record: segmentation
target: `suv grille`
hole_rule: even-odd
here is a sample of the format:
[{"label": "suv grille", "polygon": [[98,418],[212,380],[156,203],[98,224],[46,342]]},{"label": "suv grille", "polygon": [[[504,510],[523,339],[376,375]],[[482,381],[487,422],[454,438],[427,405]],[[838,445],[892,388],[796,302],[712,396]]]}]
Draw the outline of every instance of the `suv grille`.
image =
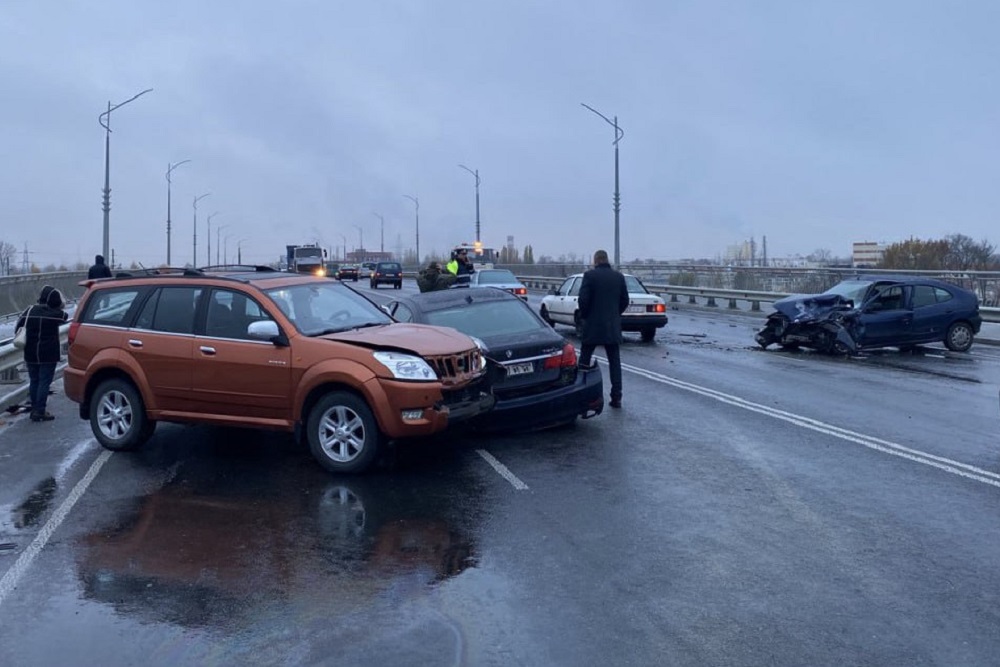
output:
[{"label": "suv grille", "polygon": [[481,352],[477,348],[462,354],[425,357],[426,361],[435,371],[442,383],[446,385],[463,385],[483,375]]}]

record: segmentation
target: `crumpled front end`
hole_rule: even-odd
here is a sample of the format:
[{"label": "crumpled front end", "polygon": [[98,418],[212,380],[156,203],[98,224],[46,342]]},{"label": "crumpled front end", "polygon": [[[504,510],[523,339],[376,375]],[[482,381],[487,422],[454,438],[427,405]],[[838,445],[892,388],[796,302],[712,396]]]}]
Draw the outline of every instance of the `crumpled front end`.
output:
[{"label": "crumpled front end", "polygon": [[863,330],[858,311],[851,300],[835,294],[823,294],[812,296],[791,296],[774,303],[775,312],[768,316],[766,324],[755,336],[755,341],[765,349],[773,343],[786,348],[804,347],[831,354],[855,354],[858,350]]}]

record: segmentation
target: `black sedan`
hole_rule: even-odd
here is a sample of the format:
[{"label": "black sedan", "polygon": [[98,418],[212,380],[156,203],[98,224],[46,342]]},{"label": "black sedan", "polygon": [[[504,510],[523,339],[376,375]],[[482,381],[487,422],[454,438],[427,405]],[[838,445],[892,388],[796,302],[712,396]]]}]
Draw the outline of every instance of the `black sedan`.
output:
[{"label": "black sedan", "polygon": [[496,400],[494,410],[476,420],[478,426],[493,429],[536,429],[572,423],[579,417],[587,418],[601,413],[604,405],[602,375],[598,366],[579,367],[574,346],[553,330],[522,300],[507,292],[491,288],[470,287],[465,289],[435,291],[394,299],[384,306],[396,320],[452,327],[476,339],[483,349],[486,357],[498,370],[494,377],[493,390]]},{"label": "black sedan", "polygon": [[893,347],[908,349],[920,344],[942,342],[949,350],[964,352],[970,349],[982,323],[977,296],[969,290],[940,280],[914,276],[863,276],[843,281],[821,294],[789,296],[774,303],[775,312],[769,315],[766,325],[756,335],[756,341],[765,348],[774,343],[786,348],[806,347],[832,353],[849,353],[864,348]]},{"label": "black sedan", "polygon": [[357,265],[344,265],[339,267],[336,276],[338,280],[351,280],[357,283],[359,275],[359,271]]}]

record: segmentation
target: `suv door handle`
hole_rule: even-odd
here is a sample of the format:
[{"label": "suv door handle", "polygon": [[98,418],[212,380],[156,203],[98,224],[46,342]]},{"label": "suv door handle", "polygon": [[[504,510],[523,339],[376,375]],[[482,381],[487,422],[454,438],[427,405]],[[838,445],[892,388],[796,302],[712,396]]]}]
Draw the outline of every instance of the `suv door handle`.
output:
[{"label": "suv door handle", "polygon": [[129,339],[128,344],[132,347],[136,348],[140,348],[144,346],[141,340],[135,339]]},{"label": "suv door handle", "polygon": [[209,355],[215,355],[216,351],[214,347],[206,346],[200,346],[199,350],[204,354]]}]

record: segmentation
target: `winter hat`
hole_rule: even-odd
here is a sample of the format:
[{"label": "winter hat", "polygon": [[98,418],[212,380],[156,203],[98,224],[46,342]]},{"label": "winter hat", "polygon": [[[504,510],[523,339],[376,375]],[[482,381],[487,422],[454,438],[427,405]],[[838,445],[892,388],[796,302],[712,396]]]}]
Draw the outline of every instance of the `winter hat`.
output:
[{"label": "winter hat", "polygon": [[55,288],[49,285],[45,285],[42,289],[37,303],[43,304],[47,303],[47,300],[50,294]]},{"label": "winter hat", "polygon": [[60,291],[54,288],[47,294],[46,304],[51,308],[56,309],[60,309],[63,307],[64,303],[62,295]]}]

